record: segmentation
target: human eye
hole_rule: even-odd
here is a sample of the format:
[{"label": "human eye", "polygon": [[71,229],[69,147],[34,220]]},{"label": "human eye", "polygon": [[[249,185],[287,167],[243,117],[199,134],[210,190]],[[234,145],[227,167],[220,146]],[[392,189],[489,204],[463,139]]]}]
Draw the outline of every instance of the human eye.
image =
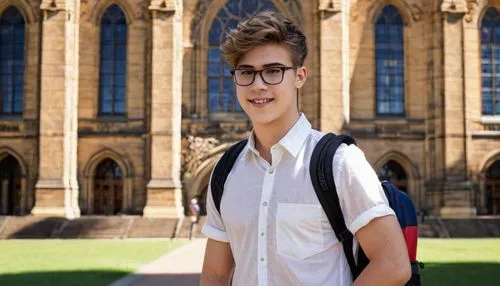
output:
[{"label": "human eye", "polygon": [[268,74],[277,74],[282,72],[281,68],[275,67],[271,68],[266,69],[265,73],[266,72]]},{"label": "human eye", "polygon": [[252,70],[239,70],[239,73],[242,75],[253,75],[254,73],[254,71]]}]

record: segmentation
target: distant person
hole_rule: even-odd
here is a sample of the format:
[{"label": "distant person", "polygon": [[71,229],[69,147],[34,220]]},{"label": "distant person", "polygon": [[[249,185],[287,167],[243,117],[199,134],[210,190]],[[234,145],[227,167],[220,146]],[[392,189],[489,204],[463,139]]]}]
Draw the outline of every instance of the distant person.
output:
[{"label": "distant person", "polygon": [[190,202],[189,210],[190,224],[189,238],[191,241],[193,233],[196,224],[198,224],[200,217],[200,207],[196,198],[193,198]]}]

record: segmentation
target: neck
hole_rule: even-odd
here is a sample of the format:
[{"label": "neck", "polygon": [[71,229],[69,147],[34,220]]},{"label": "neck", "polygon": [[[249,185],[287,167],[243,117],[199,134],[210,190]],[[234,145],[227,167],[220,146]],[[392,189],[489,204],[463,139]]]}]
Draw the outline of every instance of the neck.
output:
[{"label": "neck", "polygon": [[289,115],[285,118],[281,118],[281,120],[277,120],[266,124],[254,124],[255,147],[259,152],[263,158],[271,164],[272,163],[270,150],[272,146],[273,146],[281,140],[294,125],[300,117],[298,112]]}]

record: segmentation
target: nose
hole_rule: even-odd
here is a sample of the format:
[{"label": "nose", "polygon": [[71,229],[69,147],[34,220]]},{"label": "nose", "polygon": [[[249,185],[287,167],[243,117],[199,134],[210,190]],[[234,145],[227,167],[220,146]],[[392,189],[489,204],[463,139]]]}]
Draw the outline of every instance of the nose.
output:
[{"label": "nose", "polygon": [[251,86],[252,90],[256,91],[265,90],[269,87],[268,86],[263,80],[262,75],[261,73],[257,73],[256,75],[255,73],[255,77],[254,81]]}]

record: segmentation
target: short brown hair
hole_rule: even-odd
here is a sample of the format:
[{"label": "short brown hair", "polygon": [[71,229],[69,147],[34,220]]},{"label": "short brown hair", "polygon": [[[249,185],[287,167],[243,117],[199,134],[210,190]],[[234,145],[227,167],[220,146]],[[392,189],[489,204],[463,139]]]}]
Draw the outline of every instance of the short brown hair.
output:
[{"label": "short brown hair", "polygon": [[229,31],[226,41],[222,45],[222,52],[228,64],[235,67],[244,54],[254,47],[269,43],[275,43],[282,44],[290,50],[292,55],[292,64],[295,66],[302,66],[308,53],[307,42],[305,35],[297,25],[281,13],[272,11],[263,11],[238,24],[236,28]]}]

